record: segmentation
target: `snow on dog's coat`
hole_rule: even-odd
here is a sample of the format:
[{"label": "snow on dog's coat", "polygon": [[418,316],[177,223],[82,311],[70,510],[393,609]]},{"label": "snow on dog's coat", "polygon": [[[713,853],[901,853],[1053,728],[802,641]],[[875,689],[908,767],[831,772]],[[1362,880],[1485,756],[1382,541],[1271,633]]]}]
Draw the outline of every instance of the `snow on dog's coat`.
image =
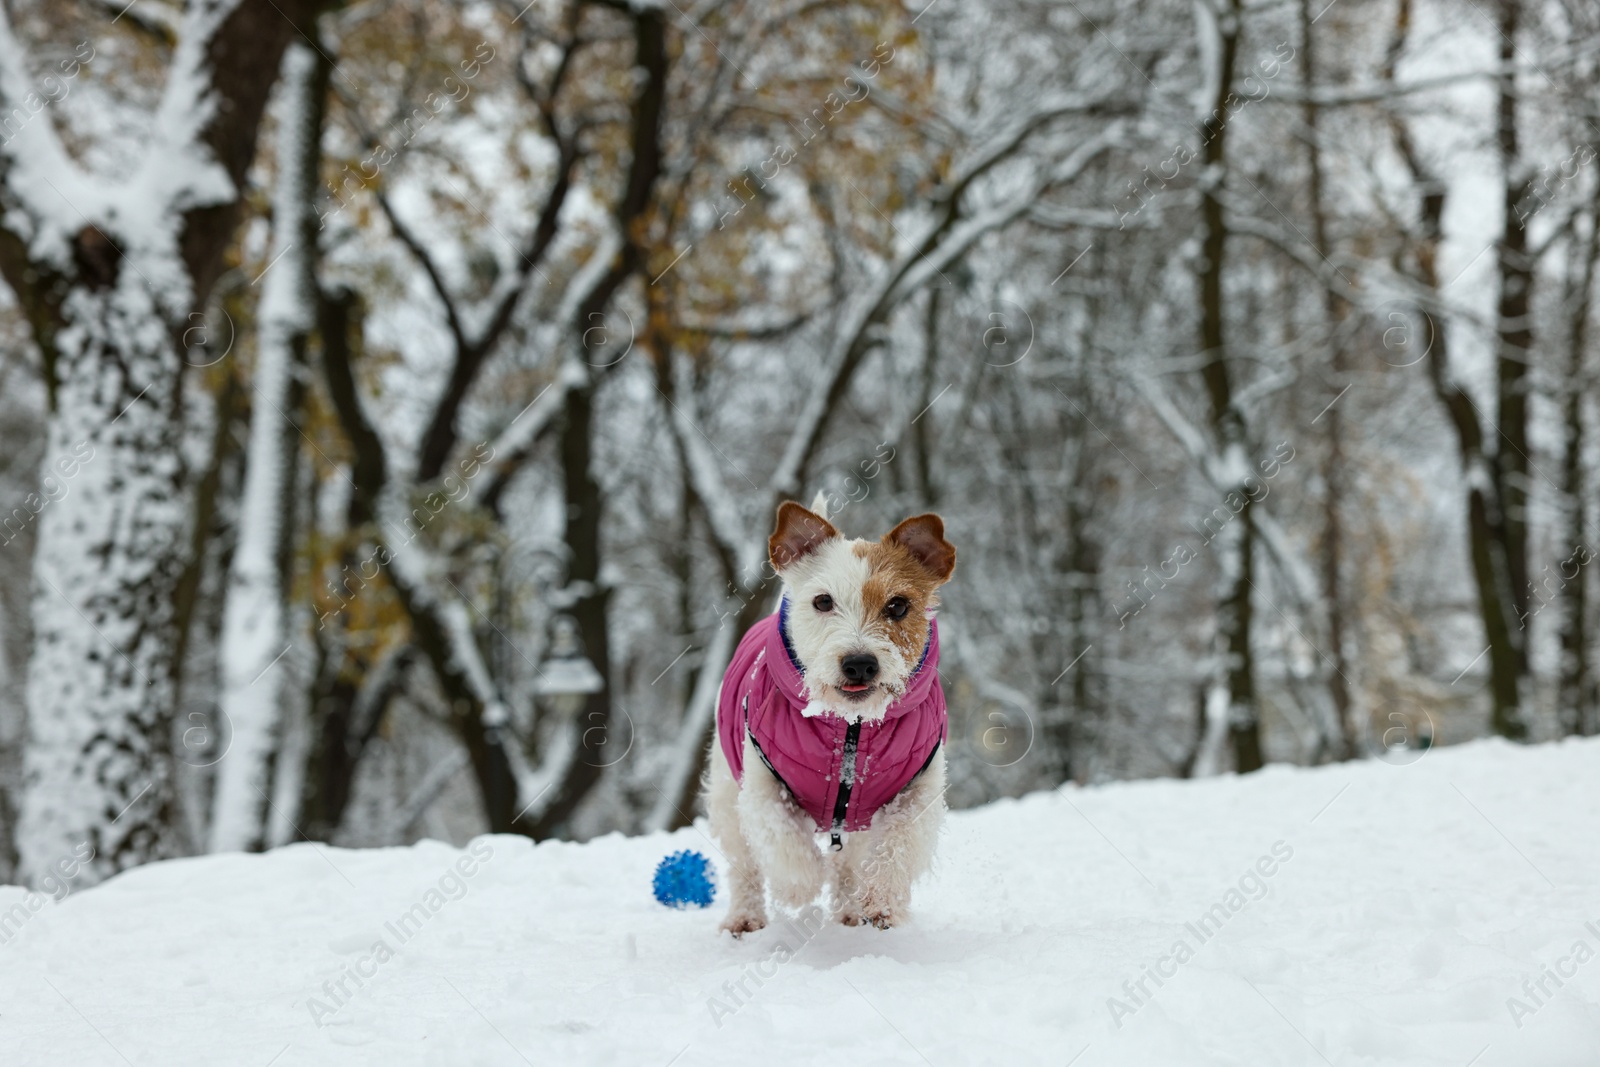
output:
[{"label": "snow on dog's coat", "polygon": [[[718,694],[718,737],[713,743],[705,795],[713,829],[729,857],[732,902],[724,928],[737,935],[766,925],[765,889],[781,904],[798,908],[829,888],[836,920],[852,925],[868,922],[885,929],[904,916],[912,882],[929,867],[943,812],[945,707],[937,676],[936,592],[952,575],[956,557],[937,514],[908,518],[878,542],[845,539],[822,515],[788,501],[781,506],[768,550],[785,587],[783,609],[747,633]],[[829,831],[833,850],[824,854],[814,834]]]}]

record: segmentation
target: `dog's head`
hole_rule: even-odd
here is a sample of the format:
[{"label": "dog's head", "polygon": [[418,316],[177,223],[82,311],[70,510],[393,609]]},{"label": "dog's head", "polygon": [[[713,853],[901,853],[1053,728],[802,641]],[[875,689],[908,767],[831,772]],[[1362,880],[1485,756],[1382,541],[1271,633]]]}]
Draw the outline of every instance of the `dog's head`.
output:
[{"label": "dog's head", "polygon": [[907,518],[877,542],[844,538],[826,518],[791,501],[779,506],[775,530],[769,540],[769,555],[787,593],[789,636],[803,667],[810,700],[847,719],[881,719],[892,702],[905,693],[909,678],[920,662],[930,631],[929,610],[937,604],[937,589],[953,576],[956,549],[945,540],[942,519],[934,513]]}]

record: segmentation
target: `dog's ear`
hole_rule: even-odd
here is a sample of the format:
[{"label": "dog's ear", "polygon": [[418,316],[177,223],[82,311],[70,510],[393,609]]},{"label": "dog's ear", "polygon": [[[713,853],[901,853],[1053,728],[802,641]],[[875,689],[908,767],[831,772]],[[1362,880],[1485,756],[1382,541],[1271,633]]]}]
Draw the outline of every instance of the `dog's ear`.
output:
[{"label": "dog's ear", "polygon": [[814,551],[824,542],[839,535],[839,531],[824,518],[792,501],[786,501],[778,507],[775,530],[769,539],[769,554],[774,567],[780,571]]},{"label": "dog's ear", "polygon": [[884,544],[897,545],[907,551],[927,570],[942,583],[949,580],[955,568],[956,550],[944,537],[944,526],[939,514],[928,513],[908,518],[881,539]]}]

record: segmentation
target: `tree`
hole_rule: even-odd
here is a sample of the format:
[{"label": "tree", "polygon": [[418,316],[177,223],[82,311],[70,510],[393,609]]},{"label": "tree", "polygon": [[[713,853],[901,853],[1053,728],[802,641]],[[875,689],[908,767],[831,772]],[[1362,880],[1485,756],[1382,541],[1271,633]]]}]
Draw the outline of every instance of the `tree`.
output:
[{"label": "tree", "polygon": [[[1237,0],[1220,10],[1207,0],[1196,6],[1197,20],[1212,67],[1206,71],[1209,110],[1201,119],[1202,140],[1201,217],[1203,232],[1197,280],[1203,381],[1208,399],[1211,430],[1231,483],[1227,490],[1243,499],[1242,512],[1219,531],[1217,554],[1219,564],[1215,678],[1206,696],[1208,736],[1217,737],[1225,729],[1236,769],[1243,774],[1263,766],[1252,649],[1254,534],[1245,480],[1251,473],[1249,435],[1243,412],[1235,400],[1227,337],[1224,286],[1228,230],[1221,188],[1227,177],[1227,135],[1229,118],[1238,101],[1233,82],[1244,10]],[[1210,744],[1201,754],[1200,774],[1216,766]]]},{"label": "tree", "polygon": [[[1497,394],[1502,420],[1511,417],[1510,435],[1490,441],[1472,396],[1457,379],[1451,366],[1449,340],[1438,320],[1444,309],[1437,263],[1448,186],[1425,162],[1405,117],[1392,113],[1390,123],[1396,146],[1412,178],[1417,212],[1416,234],[1411,241],[1409,269],[1427,303],[1419,338],[1433,388],[1454,429],[1466,488],[1470,553],[1490,667],[1491,720],[1497,733],[1518,739],[1526,735],[1520,709],[1525,698],[1527,660],[1525,638],[1516,606],[1527,590],[1516,588],[1517,575],[1526,573],[1525,517],[1509,518],[1511,507],[1526,505],[1526,484],[1509,488],[1507,477],[1525,477],[1527,457],[1501,459],[1499,453],[1526,448],[1524,370],[1530,338],[1525,314],[1514,314],[1527,296],[1526,238],[1515,218],[1515,200],[1509,199],[1516,146],[1513,74],[1508,66],[1499,75],[1497,143],[1509,193],[1501,245]],[[1396,63],[1405,49],[1411,24],[1411,0],[1400,0],[1385,62],[1384,79],[1393,84]],[[1513,32],[1516,28],[1516,14],[1503,9]]]},{"label": "tree", "polygon": [[301,392],[311,334],[316,329],[318,221],[312,209],[317,195],[324,108],[332,66],[326,47],[296,42],[286,50],[284,61],[284,114],[279,134],[274,212],[275,256],[266,270],[259,313],[259,336],[250,411],[250,431],[237,546],[233,555],[224,611],[221,708],[231,736],[231,749],[219,765],[208,847],[212,851],[258,848],[263,844],[272,754],[278,746],[287,672],[273,669],[291,646],[287,614],[289,559],[293,546],[296,463],[300,438],[294,394]]},{"label": "tree", "polygon": [[[49,114],[32,116],[0,152],[0,190],[9,223],[0,230],[0,269],[32,326],[51,400],[45,470],[71,474],[75,490],[41,513],[34,596],[35,648],[29,667],[27,771],[18,847],[25,873],[41,871],[86,840],[94,850],[91,878],[177,852],[171,761],[175,641],[174,596],[188,543],[180,439],[186,351],[237,226],[244,175],[254,157],[257,130],[287,42],[310,27],[320,4],[311,0],[210,1],[187,9],[140,161],[122,181],[90,173],[68,154]],[[0,9],[0,111],[38,111],[29,56]]]}]

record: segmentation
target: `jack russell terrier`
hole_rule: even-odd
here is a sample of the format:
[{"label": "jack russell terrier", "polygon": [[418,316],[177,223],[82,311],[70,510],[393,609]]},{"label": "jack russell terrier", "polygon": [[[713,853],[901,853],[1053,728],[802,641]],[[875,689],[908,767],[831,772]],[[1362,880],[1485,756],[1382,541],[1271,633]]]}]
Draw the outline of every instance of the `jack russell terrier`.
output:
[{"label": "jack russell terrier", "polygon": [[801,908],[827,889],[835,921],[887,929],[906,918],[912,882],[929,869],[945,808],[947,710],[938,675],[937,591],[953,574],[956,556],[937,514],[909,517],[876,542],[844,538],[825,516],[790,501],[779,506],[769,556],[784,589],[779,611],[757,623],[741,641],[721,685],[704,796],[713,831],[730,863],[731,905],[723,927],[735,937],[767,925],[766,890],[784,907]]}]

